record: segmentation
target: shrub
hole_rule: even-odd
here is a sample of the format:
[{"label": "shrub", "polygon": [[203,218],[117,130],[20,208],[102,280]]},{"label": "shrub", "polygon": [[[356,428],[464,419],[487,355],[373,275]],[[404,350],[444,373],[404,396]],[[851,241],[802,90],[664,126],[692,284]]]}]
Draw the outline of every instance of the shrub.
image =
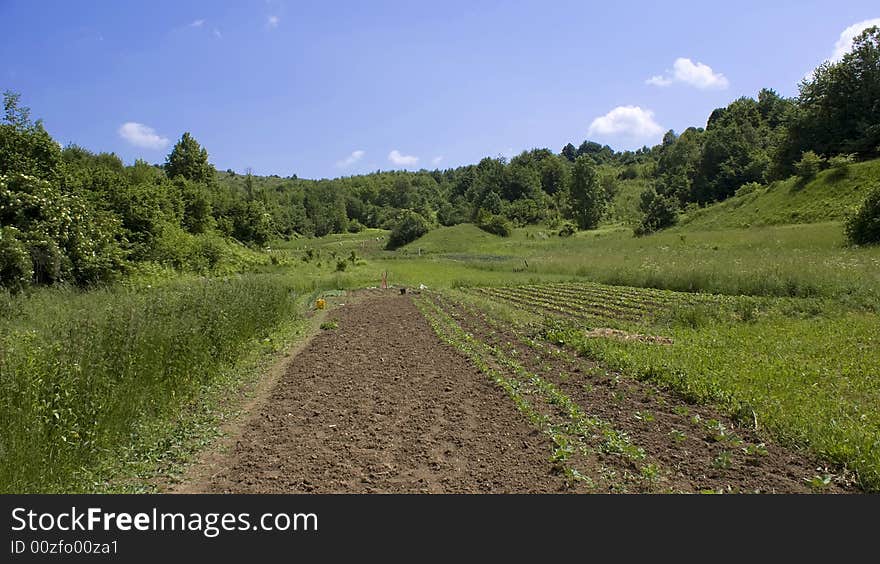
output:
[{"label": "shrub", "polygon": [[353,218],[349,223],[348,228],[349,233],[359,233],[365,229],[364,225],[357,220]]},{"label": "shrub", "polygon": [[754,192],[762,188],[761,184],[757,182],[748,182],[750,183],[743,184],[740,188],[736,190],[735,195],[738,196],[743,196]]},{"label": "shrub", "polygon": [[839,179],[844,177],[848,174],[850,165],[855,162],[855,154],[840,154],[832,157],[828,160],[828,164],[835,179]]},{"label": "shrub", "polygon": [[520,199],[507,203],[504,207],[504,215],[514,223],[521,226],[538,223],[545,219],[546,215],[546,206],[545,206],[533,199]]},{"label": "shrub", "polygon": [[577,227],[573,222],[565,221],[561,226],[558,231],[558,235],[561,237],[569,237],[573,235],[577,232]]},{"label": "shrub", "polygon": [[871,191],[855,215],[851,216],[847,221],[845,227],[847,239],[853,244],[863,245],[880,243],[880,185]]},{"label": "shrub", "polygon": [[33,274],[32,262],[26,246],[18,239],[19,231],[11,227],[0,227],[0,287],[4,287],[14,291],[18,291],[26,287],[31,281]]},{"label": "shrub", "polygon": [[512,225],[507,219],[499,215],[490,215],[478,223],[478,227],[484,231],[503,237],[509,237],[512,232]]},{"label": "shrub", "polygon": [[644,215],[640,224],[634,231],[635,236],[643,236],[673,226],[677,221],[677,214],[678,208],[676,203],[672,198],[658,194],[653,189],[649,189],[641,194],[640,209]]},{"label": "shrub", "polygon": [[417,239],[428,232],[430,227],[427,221],[420,214],[406,209],[394,224],[388,241],[386,245],[386,249],[393,250]]},{"label": "shrub", "polygon": [[812,151],[807,151],[803,153],[801,160],[795,164],[796,175],[801,183],[806,183],[813,179],[821,170],[825,163],[825,159],[818,155]]}]

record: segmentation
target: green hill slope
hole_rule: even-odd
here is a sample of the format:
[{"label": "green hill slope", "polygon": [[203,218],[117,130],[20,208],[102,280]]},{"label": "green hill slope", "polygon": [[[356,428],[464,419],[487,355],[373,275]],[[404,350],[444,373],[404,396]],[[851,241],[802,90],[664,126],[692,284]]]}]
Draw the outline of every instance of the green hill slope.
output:
[{"label": "green hill slope", "polygon": [[687,231],[723,228],[740,228],[769,225],[813,223],[842,220],[859,206],[871,188],[880,184],[880,159],[851,165],[843,171],[831,169],[822,172],[815,179],[804,186],[799,186],[794,178],[772,184],[690,213],[682,218],[681,225]]}]

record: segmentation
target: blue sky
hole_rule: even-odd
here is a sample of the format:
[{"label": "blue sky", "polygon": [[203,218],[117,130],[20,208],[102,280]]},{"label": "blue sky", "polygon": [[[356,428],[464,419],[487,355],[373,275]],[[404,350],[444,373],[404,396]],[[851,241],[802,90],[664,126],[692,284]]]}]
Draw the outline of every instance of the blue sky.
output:
[{"label": "blue sky", "polygon": [[880,16],[880,8],[875,1],[599,2],[364,1],[360,2],[228,1],[93,1],[89,2],[0,0],[4,34],[0,47],[0,88],[17,91],[58,141],[116,153],[129,163],[138,158],[161,163],[182,131],[190,131],[207,148],[217,168],[314,178],[350,175],[379,169],[448,167],[474,163],[484,156],[511,155],[532,147],[559,148],[589,138],[622,149],[657,143],[665,130],[704,125],[711,110],[766,86],[794,96],[798,81],[820,62],[833,56],[845,29]]}]

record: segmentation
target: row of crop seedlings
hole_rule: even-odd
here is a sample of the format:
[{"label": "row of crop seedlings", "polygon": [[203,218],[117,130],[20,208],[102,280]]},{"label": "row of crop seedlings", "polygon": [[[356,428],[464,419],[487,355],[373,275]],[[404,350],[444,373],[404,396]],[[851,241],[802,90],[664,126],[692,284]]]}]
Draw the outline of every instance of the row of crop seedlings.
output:
[{"label": "row of crop seedlings", "polygon": [[559,283],[546,285],[564,295],[602,298],[614,302],[646,310],[683,305],[693,305],[717,300],[717,296],[706,294],[696,294],[654,289],[579,283]]},{"label": "row of crop seedlings", "polygon": [[649,314],[659,306],[654,303],[621,296],[612,291],[591,288],[581,289],[563,286],[536,286],[534,287],[523,287],[524,292],[532,294],[537,293],[557,299],[557,302],[575,304],[588,307],[600,307],[610,310],[618,315],[614,316],[626,315],[638,318]]},{"label": "row of crop seedlings", "polygon": [[522,327],[512,327],[509,321],[500,319],[471,301],[473,295],[462,293],[461,298],[453,299],[446,295],[439,295],[435,297],[444,309],[448,309],[445,300],[469,314],[478,318],[487,326],[500,333],[509,333],[512,328],[517,342],[533,350],[540,355],[552,355],[571,365],[577,363],[577,358],[568,351],[560,348],[548,347],[547,342],[537,341],[524,333]]},{"label": "row of crop seedlings", "polygon": [[487,295],[526,305],[535,305],[573,317],[588,318],[619,319],[629,321],[638,321],[646,316],[647,312],[631,306],[609,306],[591,300],[562,296],[551,290],[543,290],[525,287],[527,288],[501,288],[481,289]]},{"label": "row of crop seedlings", "polygon": [[[627,435],[617,430],[609,422],[585,414],[581,407],[551,382],[529,371],[499,348],[485,343],[464,330],[441,304],[441,300],[431,295],[424,295],[416,303],[440,338],[464,354],[509,395],[517,407],[533,424],[550,438],[555,446],[549,461],[561,465],[567,477],[571,480],[587,482],[591,487],[596,487],[591,479],[578,471],[573,464],[572,456],[589,456],[596,451],[618,455],[631,464],[639,465],[646,457],[644,450],[632,443]],[[641,476],[630,477],[643,487],[651,484]]]}]

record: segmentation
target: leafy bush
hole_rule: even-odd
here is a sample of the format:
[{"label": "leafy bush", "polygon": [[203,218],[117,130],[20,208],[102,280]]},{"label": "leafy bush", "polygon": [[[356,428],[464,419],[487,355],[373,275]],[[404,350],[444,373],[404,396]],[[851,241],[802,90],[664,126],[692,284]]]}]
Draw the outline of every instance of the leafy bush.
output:
[{"label": "leafy bush", "polygon": [[[31,264],[23,270],[29,272],[29,280],[39,283],[70,281],[83,285],[109,280],[124,268],[125,258],[119,239],[122,233],[120,223],[110,214],[96,210],[91,203],[76,195],[63,193],[54,185],[47,181],[23,174],[14,173],[9,175],[0,175],[0,225],[5,225],[4,229],[15,228],[8,236],[24,246]],[[9,264],[21,264],[17,243],[10,241],[7,248]],[[17,287],[16,277],[10,274],[11,278],[4,277],[0,284]]]},{"label": "leafy bush", "polygon": [[26,287],[31,281],[33,274],[32,262],[26,246],[18,239],[19,231],[12,227],[0,227],[0,287],[4,287],[14,291],[18,291]]},{"label": "leafy bush", "polygon": [[848,219],[845,226],[846,236],[850,243],[861,245],[876,244],[880,243],[880,185],[871,191],[856,214]]},{"label": "leafy bush", "polygon": [[573,235],[577,232],[577,226],[573,222],[567,221],[562,223],[562,224],[558,231],[558,235],[561,237],[569,237]]},{"label": "leafy bush", "polygon": [[677,221],[677,215],[678,207],[676,202],[672,198],[658,194],[653,189],[649,189],[642,193],[640,204],[640,209],[644,215],[641,222],[634,231],[635,236],[643,236],[673,226]]},{"label": "leafy bush", "polygon": [[503,212],[506,217],[516,224],[522,226],[541,222],[546,216],[546,206],[533,199],[519,199],[508,203],[503,206]]},{"label": "leafy bush", "polygon": [[801,183],[806,183],[813,179],[822,169],[825,163],[824,159],[812,151],[807,151],[802,154],[801,160],[795,164],[796,175]]},{"label": "leafy bush", "polygon": [[753,193],[763,187],[761,183],[755,182],[748,182],[750,183],[743,184],[740,188],[736,190],[735,195],[738,196],[743,196],[748,194]]},{"label": "leafy bush", "polygon": [[490,215],[479,220],[478,227],[484,231],[503,237],[509,237],[512,232],[512,225],[507,219],[499,215]]},{"label": "leafy bush", "polygon": [[430,228],[429,224],[422,216],[415,212],[406,209],[394,224],[388,241],[386,245],[386,249],[393,250],[398,248],[417,239],[428,232]]},{"label": "leafy bush", "polygon": [[854,163],[856,155],[854,154],[839,154],[841,155],[836,155],[828,159],[828,164],[835,179],[839,179],[844,177],[848,174],[850,165]]}]

